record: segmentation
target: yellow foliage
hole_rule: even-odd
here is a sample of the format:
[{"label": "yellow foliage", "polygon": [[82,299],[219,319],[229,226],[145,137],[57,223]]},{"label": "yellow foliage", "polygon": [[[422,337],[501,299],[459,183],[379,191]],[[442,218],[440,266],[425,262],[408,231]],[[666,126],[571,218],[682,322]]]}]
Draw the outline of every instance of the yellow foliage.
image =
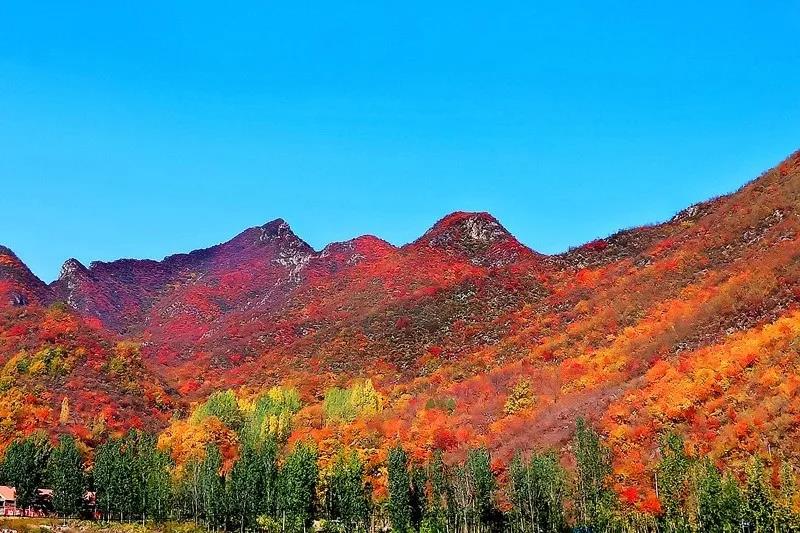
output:
[{"label": "yellow foliage", "polygon": [[535,398],[531,389],[531,383],[529,379],[525,378],[520,378],[514,386],[505,403],[504,408],[505,415],[511,415],[527,409],[533,406],[535,402]]}]

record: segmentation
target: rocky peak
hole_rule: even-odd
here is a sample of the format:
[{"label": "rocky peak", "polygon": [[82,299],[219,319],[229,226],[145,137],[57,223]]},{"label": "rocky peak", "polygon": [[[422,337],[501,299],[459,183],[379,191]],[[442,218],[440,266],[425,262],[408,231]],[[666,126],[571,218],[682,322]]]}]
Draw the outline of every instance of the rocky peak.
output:
[{"label": "rocky peak", "polygon": [[69,258],[61,267],[59,276],[59,280],[65,280],[80,275],[88,275],[89,271],[80,261],[74,258]]},{"label": "rocky peak", "polygon": [[485,212],[454,212],[441,219],[418,240],[413,245],[441,249],[449,252],[467,256],[472,263],[487,266],[501,266],[512,262],[524,256],[534,256],[533,252],[517,241],[495,217]]},{"label": "rocky peak", "polygon": [[514,237],[491,215],[485,212],[453,212],[440,220],[424,234],[421,240],[432,246],[445,245],[458,241],[470,240],[479,243],[489,244]]}]

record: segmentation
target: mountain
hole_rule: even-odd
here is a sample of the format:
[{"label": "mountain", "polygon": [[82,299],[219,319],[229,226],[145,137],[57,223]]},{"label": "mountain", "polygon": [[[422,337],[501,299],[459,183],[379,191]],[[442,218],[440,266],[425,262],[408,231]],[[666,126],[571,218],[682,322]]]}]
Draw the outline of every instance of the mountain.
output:
[{"label": "mountain", "polygon": [[[416,241],[397,247],[371,235],[313,250],[280,219],[244,231],[226,243],[157,261],[128,259],[85,266],[74,260],[67,261],[58,280],[47,287],[7,249],[0,249],[0,292],[5,313],[47,323],[54,308],[88,325],[103,341],[105,357],[113,359],[117,343],[131,343],[140,361],[137,385],[158,384],[162,403],[128,399],[130,393],[120,389],[115,396],[143,417],[164,405],[180,406],[228,387],[252,391],[283,383],[297,387],[307,407],[297,415],[295,434],[329,442],[332,432],[359,446],[382,448],[400,438],[422,456],[439,447],[456,456],[470,445],[484,444],[494,449],[498,461],[507,461],[515,448],[564,446],[579,415],[589,416],[615,446],[617,482],[629,485],[646,474],[659,433],[666,427],[684,431],[690,446],[734,465],[744,452],[763,449],[797,458],[800,453],[800,218],[800,152],[732,194],[689,207],[664,223],[626,230],[556,255],[542,255],[522,245],[491,214],[457,212],[444,217]],[[368,424],[327,424],[320,401],[331,387],[344,387],[368,377],[384,399],[382,412]],[[8,332],[21,327],[10,318],[5,325],[1,356],[8,360],[26,346]],[[47,345],[89,341],[71,338]]]},{"label": "mountain", "polygon": [[32,303],[37,304],[45,302],[48,297],[48,290],[44,282],[37,278],[21,260],[9,248],[0,245],[0,307],[7,306],[24,306]]}]

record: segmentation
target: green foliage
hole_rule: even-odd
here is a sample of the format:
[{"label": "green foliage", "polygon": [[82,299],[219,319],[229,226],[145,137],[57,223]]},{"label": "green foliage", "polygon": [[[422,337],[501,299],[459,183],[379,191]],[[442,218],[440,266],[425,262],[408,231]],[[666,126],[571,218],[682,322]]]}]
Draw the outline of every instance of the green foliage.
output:
[{"label": "green foliage", "polygon": [[433,398],[429,398],[426,403],[425,408],[428,409],[437,409],[452,415],[456,408],[456,400],[451,397],[445,397],[443,398],[437,397]]},{"label": "green foliage", "polygon": [[682,532],[690,529],[687,511],[688,507],[687,502],[689,487],[689,479],[692,462],[686,453],[684,440],[680,435],[670,432],[662,437],[660,448],[661,460],[656,470],[656,477],[657,487],[664,511],[665,530],[672,532]]},{"label": "green foliage", "polygon": [[737,531],[741,528],[741,495],[739,487],[735,480],[729,477],[723,477],[719,470],[710,460],[706,459],[698,464],[696,477],[697,497],[697,514],[696,527],[701,531],[717,531],[725,533]]},{"label": "green foliage", "polygon": [[284,443],[291,431],[291,422],[294,415],[302,406],[298,392],[294,389],[275,387],[256,399],[252,408],[245,416],[240,435],[240,440],[251,446],[257,446],[262,442],[273,439]]},{"label": "green foliage", "polygon": [[427,476],[425,469],[417,465],[413,465],[411,468],[410,482],[411,480],[410,495],[411,521],[413,529],[418,531],[427,512],[428,505],[426,492]]},{"label": "green foliage", "polygon": [[82,509],[86,485],[83,459],[74,438],[70,436],[62,436],[50,455],[47,468],[47,476],[50,487],[53,491],[53,507],[58,514],[63,517],[76,516]]},{"label": "green foliage", "polygon": [[324,400],[324,407],[327,419],[333,422],[350,422],[361,416],[368,416],[376,414],[382,410],[383,401],[381,396],[374,388],[370,379],[361,382],[357,382],[347,389],[334,388],[327,391]]},{"label": "green foliage", "polygon": [[124,448],[121,439],[110,439],[98,447],[95,451],[95,462],[93,470],[93,475],[96,488],[96,497],[98,508],[108,517],[117,517],[121,520],[128,509],[127,499],[129,494],[127,489],[128,485],[133,479],[129,462],[124,452]]},{"label": "green foliage", "polygon": [[239,527],[246,529],[251,529],[257,526],[256,519],[260,516],[274,516],[277,510],[278,479],[277,446],[274,440],[269,440],[256,446],[244,443],[239,459],[233,467],[227,480],[226,489],[230,518],[238,523]]},{"label": "green foliage", "polygon": [[512,506],[512,521],[521,533],[554,533],[566,530],[566,519],[564,511],[564,505],[568,489],[566,472],[560,464],[556,455],[552,452],[543,454],[534,453],[526,464],[520,453],[515,455],[509,470],[510,492],[509,499]]},{"label": "green foliage", "polygon": [[282,523],[286,524],[289,531],[303,531],[309,526],[314,514],[316,491],[318,476],[317,453],[316,449],[312,444],[298,443],[286,459],[280,473],[279,508],[279,517]]},{"label": "green foliage", "polygon": [[213,416],[219,419],[228,427],[237,431],[241,429],[244,423],[244,416],[239,407],[238,400],[234,391],[230,390],[213,393],[204,403],[195,409],[192,415],[192,421],[199,422],[208,417]]},{"label": "green foliage", "polygon": [[356,451],[349,453],[340,453],[333,462],[327,481],[326,504],[329,517],[344,525],[344,531],[366,531],[370,508],[369,501],[369,493],[364,481],[364,465]]},{"label": "green foliage", "polygon": [[744,497],[743,518],[754,533],[760,533],[774,530],[775,520],[775,503],[769,487],[767,485],[765,478],[764,465],[758,457],[752,459],[751,463],[748,468]]},{"label": "green foliage", "polygon": [[166,518],[171,508],[172,492],[169,457],[163,452],[157,449],[155,436],[136,431],[132,431],[120,439],[110,439],[96,449],[93,473],[97,492],[97,502],[100,509],[106,516],[133,519],[150,519],[162,520]]},{"label": "green foliage", "polygon": [[440,533],[450,530],[450,525],[456,522],[454,494],[449,478],[448,468],[444,463],[442,450],[435,450],[432,459],[429,464],[427,476],[430,482],[431,493],[421,529],[434,533]]},{"label": "green foliage", "polygon": [[389,452],[387,460],[388,478],[388,493],[389,497],[387,506],[389,518],[393,531],[403,533],[409,530],[411,525],[411,482],[408,470],[408,456],[400,446],[392,448]]},{"label": "green foliage", "polygon": [[2,478],[8,484],[16,487],[17,507],[28,508],[35,500],[38,488],[43,487],[43,482],[46,478],[46,469],[51,449],[45,435],[38,434],[22,440],[17,440],[11,443],[5,454],[2,466]]},{"label": "green foliage", "polygon": [[205,458],[200,466],[198,482],[201,499],[201,512],[209,527],[217,528],[225,525],[226,519],[228,513],[225,489],[225,479],[222,472],[222,457],[218,447],[212,444],[207,447]]},{"label": "green foliage", "polygon": [[576,426],[576,432],[573,444],[576,462],[576,509],[578,525],[585,528],[596,529],[602,529],[607,523],[614,507],[615,496],[609,485],[609,478],[612,471],[610,450],[600,441],[600,437],[594,429],[587,425],[584,419],[578,418]]},{"label": "green foliage", "polygon": [[497,482],[491,469],[491,459],[488,450],[482,448],[469,450],[465,463],[455,470],[455,475],[448,481],[452,485],[453,497],[449,505],[454,507],[456,518],[456,524],[463,527],[467,530],[498,530],[502,525],[502,516],[496,505]]}]

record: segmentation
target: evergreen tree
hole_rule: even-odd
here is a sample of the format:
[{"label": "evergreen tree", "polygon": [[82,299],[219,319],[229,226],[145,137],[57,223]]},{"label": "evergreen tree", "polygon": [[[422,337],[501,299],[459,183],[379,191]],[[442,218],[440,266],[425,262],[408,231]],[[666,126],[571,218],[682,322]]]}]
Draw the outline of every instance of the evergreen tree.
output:
[{"label": "evergreen tree", "polygon": [[57,445],[50,455],[47,470],[47,476],[49,484],[53,491],[53,506],[56,513],[63,517],[75,516],[81,511],[86,488],[86,483],[83,459],[81,453],[77,447],[75,439],[71,436],[61,436]]},{"label": "evergreen tree", "polygon": [[406,453],[400,446],[390,449],[388,456],[388,491],[389,495],[388,506],[389,518],[393,531],[400,533],[408,531],[411,525],[411,483],[408,468],[408,458]]}]

